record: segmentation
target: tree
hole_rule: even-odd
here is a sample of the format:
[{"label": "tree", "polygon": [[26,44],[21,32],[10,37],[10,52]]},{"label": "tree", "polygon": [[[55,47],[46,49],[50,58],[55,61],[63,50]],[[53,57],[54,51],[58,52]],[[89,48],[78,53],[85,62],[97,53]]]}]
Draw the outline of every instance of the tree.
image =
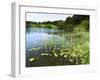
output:
[{"label": "tree", "polygon": [[71,17],[67,17],[65,21],[64,28],[67,32],[72,32],[73,30],[73,25],[74,27],[73,22],[73,18]]},{"label": "tree", "polygon": [[81,23],[81,21],[86,20],[90,21],[89,20],[89,15],[75,15],[71,18],[73,18],[73,22],[74,26],[75,26]]},{"label": "tree", "polygon": [[63,20],[59,20],[58,22],[57,20],[57,25],[58,29],[63,29],[64,27],[64,21]]}]

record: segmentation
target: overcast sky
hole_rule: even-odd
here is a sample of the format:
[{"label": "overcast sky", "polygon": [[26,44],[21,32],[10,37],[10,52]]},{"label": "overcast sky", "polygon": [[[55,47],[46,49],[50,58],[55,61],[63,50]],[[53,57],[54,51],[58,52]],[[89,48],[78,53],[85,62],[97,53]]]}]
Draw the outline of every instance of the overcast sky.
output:
[{"label": "overcast sky", "polygon": [[65,20],[67,17],[72,16],[74,15],[67,15],[55,14],[51,14],[37,13],[26,13],[26,21],[30,21],[39,22],[50,21],[61,20]]}]

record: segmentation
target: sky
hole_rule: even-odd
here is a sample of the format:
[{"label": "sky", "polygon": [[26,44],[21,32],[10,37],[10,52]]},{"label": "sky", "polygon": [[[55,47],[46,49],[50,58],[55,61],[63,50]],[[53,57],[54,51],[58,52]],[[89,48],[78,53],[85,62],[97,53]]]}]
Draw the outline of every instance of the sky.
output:
[{"label": "sky", "polygon": [[59,14],[51,14],[37,13],[26,13],[26,21],[40,22],[49,21],[61,20],[65,20],[67,17],[72,16],[74,15],[69,15],[65,14],[67,15]]}]

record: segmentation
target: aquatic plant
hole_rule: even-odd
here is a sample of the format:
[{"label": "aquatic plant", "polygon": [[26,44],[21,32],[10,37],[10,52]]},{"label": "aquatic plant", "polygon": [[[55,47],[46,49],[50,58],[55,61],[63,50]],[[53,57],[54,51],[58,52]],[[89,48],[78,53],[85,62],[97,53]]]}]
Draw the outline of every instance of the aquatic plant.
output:
[{"label": "aquatic plant", "polygon": [[27,66],[41,66],[50,65],[48,66],[57,65],[72,65],[85,64],[89,64],[90,60],[89,59],[89,33],[87,32],[82,32],[78,33],[69,33],[65,34],[62,36],[59,35],[59,39],[57,39],[57,37],[53,35],[51,35],[44,40],[43,45],[42,47],[36,49],[34,48],[30,49],[34,52],[34,51],[41,52],[41,55],[35,56],[34,55],[29,57],[27,61],[26,59]]}]

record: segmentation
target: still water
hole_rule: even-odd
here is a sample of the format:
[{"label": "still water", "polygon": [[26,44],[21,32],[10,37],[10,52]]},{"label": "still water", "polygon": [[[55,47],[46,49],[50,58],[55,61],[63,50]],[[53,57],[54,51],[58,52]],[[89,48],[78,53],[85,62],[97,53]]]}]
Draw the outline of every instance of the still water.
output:
[{"label": "still water", "polygon": [[46,41],[44,40],[48,38],[52,36],[51,35],[55,36],[57,38],[61,38],[57,35],[53,33],[59,33],[64,31],[62,30],[49,29],[39,28],[27,28],[26,31],[26,50],[28,50],[34,47],[36,48],[42,46],[44,41]]}]

